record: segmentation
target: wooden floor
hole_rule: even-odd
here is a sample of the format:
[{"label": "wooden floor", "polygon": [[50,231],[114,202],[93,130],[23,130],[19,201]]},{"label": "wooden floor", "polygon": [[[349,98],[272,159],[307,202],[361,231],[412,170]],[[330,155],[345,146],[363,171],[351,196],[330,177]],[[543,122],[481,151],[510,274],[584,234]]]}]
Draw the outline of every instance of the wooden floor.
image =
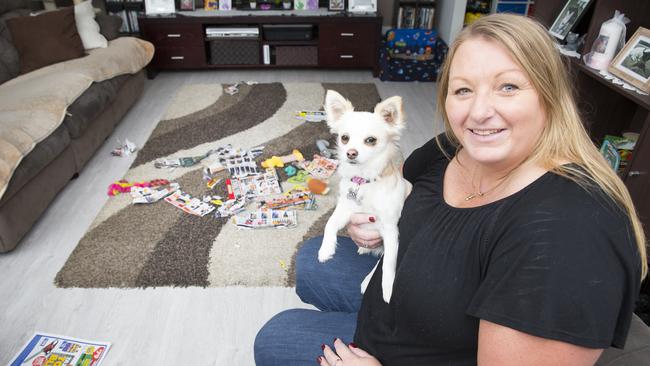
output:
[{"label": "wooden floor", "polygon": [[125,173],[134,158],[117,158],[110,155],[118,140],[128,138],[140,146],[145,142],[174,94],[182,85],[205,83],[231,83],[240,81],[279,82],[371,82],[376,84],[383,99],[397,94],[404,98],[408,121],[401,145],[406,155],[441,130],[439,123],[434,124],[434,83],[395,83],[381,82],[366,71],[311,71],[274,70],[270,71],[231,71],[163,72],[154,80],[147,81],[143,95],[76,180],[72,181],[59,195],[32,230],[14,251],[0,256],[0,364],[6,364],[36,330],[82,338],[110,341],[113,345],[105,365],[253,365],[253,341],[257,331],[265,321],[281,310],[294,307],[305,307],[290,288],[207,288],[105,289],[58,289],[53,284],[54,277],[107,199],[106,187]]}]

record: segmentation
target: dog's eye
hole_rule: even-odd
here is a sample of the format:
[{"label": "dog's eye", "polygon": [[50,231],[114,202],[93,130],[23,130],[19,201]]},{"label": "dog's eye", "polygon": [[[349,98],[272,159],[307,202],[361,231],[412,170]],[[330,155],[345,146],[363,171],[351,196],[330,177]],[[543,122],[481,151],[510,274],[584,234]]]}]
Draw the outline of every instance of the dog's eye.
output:
[{"label": "dog's eye", "polygon": [[347,144],[349,141],[349,136],[347,135],[342,135],[340,138],[342,143],[345,144]]},{"label": "dog's eye", "polygon": [[378,140],[374,137],[369,137],[365,139],[365,144],[370,145],[375,145],[377,141]]}]

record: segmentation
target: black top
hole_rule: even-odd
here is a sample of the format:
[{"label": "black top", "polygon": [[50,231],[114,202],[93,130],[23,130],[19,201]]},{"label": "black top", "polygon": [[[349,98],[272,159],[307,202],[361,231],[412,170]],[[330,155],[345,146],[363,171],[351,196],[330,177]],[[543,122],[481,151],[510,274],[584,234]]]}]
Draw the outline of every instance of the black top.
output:
[{"label": "black top", "polygon": [[405,204],[399,225],[400,243],[394,288],[390,305],[384,302],[381,295],[381,264],[377,269],[366,291],[358,317],[355,342],[380,360],[384,366],[401,365],[476,365],[479,318],[537,336],[593,348],[624,347],[640,282],[640,260],[628,216],[598,189],[585,190],[572,181],[552,173],[545,174],[520,191],[503,199],[476,208],[454,208],[443,200],[443,177],[449,162],[438,148],[434,139],[412,153],[404,164],[404,176],[415,185]]}]

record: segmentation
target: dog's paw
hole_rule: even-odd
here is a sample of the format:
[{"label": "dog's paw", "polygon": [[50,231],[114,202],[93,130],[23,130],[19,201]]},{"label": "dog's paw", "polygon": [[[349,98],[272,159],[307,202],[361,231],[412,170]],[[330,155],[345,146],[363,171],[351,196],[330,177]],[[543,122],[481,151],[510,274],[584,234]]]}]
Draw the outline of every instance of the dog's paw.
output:
[{"label": "dog's paw", "polygon": [[362,282],[360,288],[361,286],[361,293],[364,294],[368,286],[372,276],[373,272],[372,272],[368,274]]},{"label": "dog's paw", "polygon": [[[330,246],[324,245],[319,249],[318,256],[318,258],[319,262],[323,263],[331,259],[335,253],[335,245]],[[331,247],[332,249],[329,248]]]}]

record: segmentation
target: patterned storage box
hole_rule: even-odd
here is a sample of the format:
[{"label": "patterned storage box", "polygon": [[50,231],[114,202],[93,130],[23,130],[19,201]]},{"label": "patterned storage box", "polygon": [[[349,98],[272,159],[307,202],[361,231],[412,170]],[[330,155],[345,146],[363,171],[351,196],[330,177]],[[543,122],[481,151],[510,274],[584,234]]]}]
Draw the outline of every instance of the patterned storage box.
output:
[{"label": "patterned storage box", "polygon": [[316,66],[318,63],[318,46],[278,46],[275,48],[276,64],[280,65],[309,66]]},{"label": "patterned storage box", "polygon": [[214,39],[209,41],[210,57],[210,63],[216,65],[237,65],[260,64],[260,47],[257,38],[253,39]]},{"label": "patterned storage box", "polygon": [[380,47],[380,72],[379,76],[382,81],[436,81],[439,69],[447,53],[448,48],[445,42],[438,37],[435,30],[421,29],[395,29],[388,31]]}]

